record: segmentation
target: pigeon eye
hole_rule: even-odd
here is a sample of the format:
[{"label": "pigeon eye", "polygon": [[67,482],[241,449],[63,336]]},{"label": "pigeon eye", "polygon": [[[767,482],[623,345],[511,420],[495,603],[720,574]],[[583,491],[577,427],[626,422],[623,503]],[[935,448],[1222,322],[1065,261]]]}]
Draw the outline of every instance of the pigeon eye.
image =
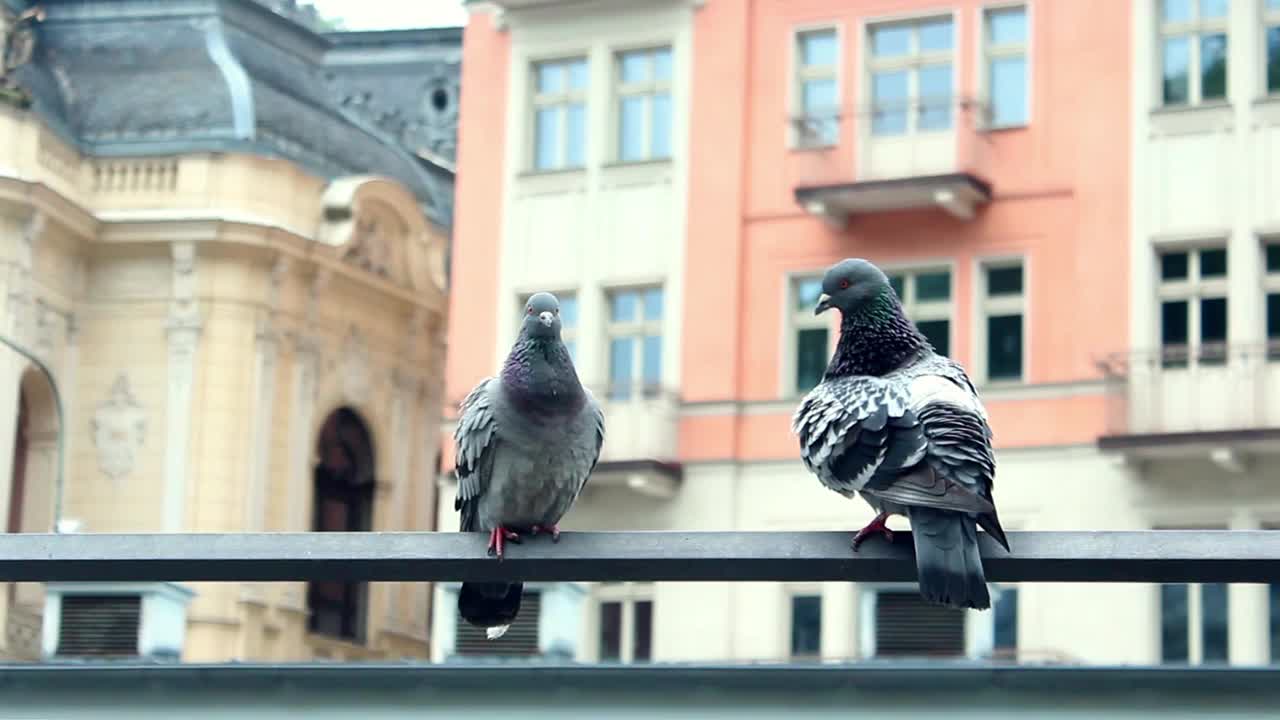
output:
[{"label": "pigeon eye", "polygon": [[842,279],[839,284],[840,289],[846,289],[850,286],[850,282],[846,279]]},{"label": "pigeon eye", "polygon": [[533,313],[533,309],[531,306],[527,308],[527,314],[532,315]]}]

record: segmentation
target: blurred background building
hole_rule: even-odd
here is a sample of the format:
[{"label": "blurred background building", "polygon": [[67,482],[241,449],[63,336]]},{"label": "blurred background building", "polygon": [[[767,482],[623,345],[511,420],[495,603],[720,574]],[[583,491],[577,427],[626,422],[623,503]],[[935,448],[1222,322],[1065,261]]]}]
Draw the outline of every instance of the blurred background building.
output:
[{"label": "blurred background building", "polygon": [[[461,42],[461,29],[333,34],[293,4],[234,0],[163,3],[132,0],[2,0],[4,68],[0,96],[0,331],[29,349],[51,370],[61,394],[65,447],[57,447],[59,423],[52,386],[35,366],[7,350],[0,354],[0,519],[7,531],[176,532],[433,529]],[[0,588],[0,656],[11,659],[145,656],[201,661],[426,656],[430,593],[420,584],[13,585]],[[65,477],[57,477],[59,450],[65,460]]]},{"label": "blurred background building", "polygon": [[[836,338],[832,319],[811,316],[821,272],[839,258],[862,255],[887,268],[909,312],[938,348],[968,367],[990,410],[998,451],[997,498],[1008,529],[1268,528],[1280,522],[1280,245],[1280,102],[1280,2],[1273,0],[786,1],[782,0],[475,1],[465,35],[456,250],[453,260],[446,413],[507,354],[524,296],[539,289],[558,293],[580,374],[606,403],[607,433],[601,464],[563,526],[573,530],[725,530],[856,529],[872,517],[869,507],[826,491],[801,466],[788,424],[799,397],[819,380]],[[438,585],[432,657],[535,656],[618,662],[885,658],[922,655],[1091,663],[1266,663],[1280,658],[1280,593],[1264,585],[1046,585],[998,587],[992,613],[961,613],[925,606],[909,587],[822,583],[799,585],[708,582],[530,586],[530,605],[508,637],[490,644],[456,620],[456,586]],[[441,530],[457,527],[448,473],[439,497]]]}]

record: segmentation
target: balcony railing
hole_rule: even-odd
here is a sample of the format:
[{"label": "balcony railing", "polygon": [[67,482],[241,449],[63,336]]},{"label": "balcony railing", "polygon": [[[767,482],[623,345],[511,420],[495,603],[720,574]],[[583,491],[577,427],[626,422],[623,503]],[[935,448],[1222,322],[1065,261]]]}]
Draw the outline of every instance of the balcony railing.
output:
[{"label": "balcony railing", "polygon": [[1109,384],[1108,405],[1108,435],[1129,435],[1220,432],[1280,428],[1280,344],[1234,344],[1212,343],[1193,347],[1175,346],[1109,355],[1098,362]]}]

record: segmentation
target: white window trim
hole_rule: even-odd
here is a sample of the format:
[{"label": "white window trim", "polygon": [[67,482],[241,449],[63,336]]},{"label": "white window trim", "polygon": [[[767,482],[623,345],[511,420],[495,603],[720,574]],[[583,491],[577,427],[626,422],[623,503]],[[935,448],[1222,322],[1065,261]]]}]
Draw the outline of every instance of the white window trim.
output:
[{"label": "white window trim", "polygon": [[[1029,371],[1030,347],[1028,290],[1031,286],[1030,264],[1024,256],[980,257],[976,262],[974,289],[975,295],[974,306],[977,318],[974,327],[973,363],[984,387],[1008,387],[1029,384]],[[1003,315],[1021,312],[1022,324],[1021,378],[1016,379],[990,379],[987,351],[987,318],[992,315]],[[1021,294],[990,298],[987,293],[987,270],[1018,266],[1022,267],[1023,285]]]},{"label": "white window trim", "polygon": [[[1158,107],[1195,107],[1207,104],[1212,105],[1227,104],[1230,100],[1230,79],[1232,71],[1230,52],[1232,43],[1230,26],[1231,2],[1228,6],[1228,15],[1220,19],[1200,19],[1200,0],[1190,0],[1192,18],[1189,22],[1169,23],[1163,21],[1163,0],[1149,0],[1155,4],[1154,16],[1157,27],[1157,40],[1155,50],[1155,96],[1158,100]],[[1227,68],[1227,97],[1206,101],[1202,99],[1200,52],[1200,37],[1206,34],[1223,34],[1227,36],[1228,63]],[[1176,37],[1189,37],[1188,101],[1184,104],[1166,105],[1163,95],[1164,53],[1164,40]]]},{"label": "white window trim", "polygon": [[600,637],[602,608],[605,603],[616,602],[621,604],[620,639],[620,656],[616,663],[631,664],[635,662],[634,632],[635,624],[635,607],[637,602],[646,601],[651,603],[650,659],[642,662],[654,662],[656,606],[653,583],[626,582],[615,584],[596,584],[593,589],[590,622],[585,623],[590,639],[586,646],[590,661],[600,663],[601,659]]},{"label": "white window trim", "polygon": [[[862,25],[862,58],[866,114],[862,135],[874,139],[899,139],[926,134],[955,132],[958,127],[958,104],[960,85],[958,54],[962,29],[956,11],[909,14],[867,19]],[[879,71],[909,70],[906,100],[907,125],[903,133],[878,135],[873,129],[876,110],[874,91],[874,75]],[[948,62],[952,71],[950,106],[951,120],[949,128],[933,130],[919,130],[917,126],[923,101],[919,96],[919,67]],[[877,28],[896,25],[912,25],[911,49],[906,55],[890,58],[876,58],[872,42],[872,34]],[[952,47],[948,50],[923,53],[918,48],[918,25],[944,19],[949,20],[952,28]]]},{"label": "white window trim", "polygon": [[1268,91],[1268,79],[1267,75],[1268,63],[1266,37],[1270,29],[1280,27],[1280,7],[1273,9],[1268,8],[1266,0],[1260,0],[1262,16],[1261,28],[1261,35],[1259,39],[1260,71],[1260,97],[1280,97],[1280,90],[1274,91]]},{"label": "white window trim", "polygon": [[[589,53],[531,59],[528,65],[530,106],[528,118],[528,167],[532,173],[547,173],[582,170],[587,163],[587,136],[590,125],[590,109],[588,100],[590,88],[591,60]],[[567,121],[568,111],[560,112],[558,132],[560,142],[557,163],[549,167],[537,167],[537,115],[540,110],[555,107],[567,107],[576,104],[582,104],[584,109],[583,165],[567,165],[569,133]],[[565,90],[559,93],[539,94],[538,89],[538,70],[541,65],[563,63],[560,71],[563,76]],[[587,65],[587,87],[577,89],[570,87],[569,64],[580,60]]]},{"label": "white window trim", "polygon": [[[785,621],[782,628],[783,634],[782,642],[783,656],[793,660],[809,661],[821,659],[825,651],[822,640],[823,631],[821,627],[822,619],[826,611],[826,600],[820,584],[796,584],[786,586],[783,595]],[[791,642],[794,619],[794,600],[798,597],[815,597],[819,598],[820,620],[819,645],[817,654],[811,655],[805,654],[797,655],[792,652]]]},{"label": "white window trim", "polygon": [[[905,592],[918,592],[918,585],[914,583],[859,583],[858,615],[858,651],[860,659],[869,660],[876,658],[876,602],[880,591]],[[978,659],[990,656],[994,647],[994,609],[985,611],[964,610],[965,658]],[[998,588],[988,583],[994,604],[998,595]]]},{"label": "white window trim", "polygon": [[[977,84],[982,101],[982,128],[988,130],[1016,129],[1029,126],[1032,118],[1034,80],[1031,48],[1034,36],[1032,3],[1023,0],[1012,2],[998,2],[984,5],[979,9],[978,22],[979,79]],[[1026,70],[1025,86],[1025,119],[1020,123],[996,124],[993,120],[993,103],[990,76],[991,60],[1023,56]],[[1024,40],[1020,43],[995,46],[988,43],[988,26],[987,19],[989,14],[1021,7],[1024,13],[1026,32]]]},{"label": "white window trim", "polygon": [[[604,363],[606,370],[604,398],[613,402],[631,402],[643,400],[654,392],[661,392],[665,385],[665,355],[668,351],[664,330],[665,320],[669,311],[664,283],[625,285],[605,287]],[[610,348],[612,340],[629,337],[640,341],[633,343],[632,372],[628,396],[624,399],[612,398],[611,393],[613,382]],[[663,357],[659,357],[659,376],[657,387],[646,387],[644,376],[644,337],[655,336],[661,338],[661,350]],[[612,297],[620,293],[635,293],[639,295],[636,307],[636,320],[618,323],[612,319]],[[646,291],[657,289],[662,296],[663,304],[662,318],[656,320],[644,319],[643,297]]]},{"label": "white window trim", "polygon": [[[673,145],[677,111],[672,86],[676,71],[674,43],[618,47],[612,52],[612,70],[611,81],[614,95],[611,108],[612,146],[611,156],[615,164],[635,164],[671,161],[671,155],[654,156],[652,149],[653,136],[652,125],[654,95],[664,93],[668,95],[670,114],[669,122]],[[647,82],[624,84],[621,78],[622,56],[633,53],[647,53],[652,72],[653,62],[653,53],[664,49],[670,54],[672,66],[671,76],[665,79],[652,78]],[[643,151],[641,158],[623,159],[621,151],[621,125],[622,115],[621,108],[623,100],[630,97],[640,97],[645,98],[642,129]],[[668,150],[674,154],[674,146]]]},{"label": "white window trim", "polygon": [[[845,40],[843,26],[835,21],[796,26],[792,30],[790,44],[790,96],[788,105],[791,109],[787,130],[787,146],[794,150],[815,150],[828,149],[839,145],[842,125]],[[803,106],[803,81],[816,79],[832,79],[835,83],[835,102],[832,119],[837,127],[835,141],[831,143],[823,142],[819,139],[807,141],[800,127],[807,126],[808,117]],[[834,31],[836,47],[835,65],[807,67],[803,63],[800,41],[803,35]]]},{"label": "white window trim", "polygon": [[814,316],[812,309],[798,309],[795,305],[796,295],[795,290],[798,283],[807,280],[821,280],[825,271],[806,271],[786,274],[782,299],[784,311],[783,336],[786,340],[783,344],[782,373],[780,380],[781,396],[785,399],[792,399],[802,395],[796,384],[796,374],[798,363],[797,337],[800,330],[824,328],[828,330],[828,359],[833,355],[838,342],[839,330],[831,317],[834,313]]},{"label": "white window trim", "polygon": [[[903,295],[900,299],[907,317],[914,322],[941,320],[948,320],[948,342],[950,354],[955,355],[955,333],[956,329],[955,314],[956,275],[952,264],[927,264],[903,266],[885,266],[881,269],[888,276],[903,276]],[[950,283],[950,294],[948,300],[920,302],[916,298],[916,284],[919,275],[940,273],[947,272]]]},{"label": "white window trim", "polygon": [[[1185,347],[1188,368],[1201,362],[1201,332],[1200,300],[1222,298],[1228,300],[1228,318],[1227,337],[1223,345],[1229,345],[1231,338],[1229,283],[1230,273],[1230,250],[1227,243],[1209,242],[1190,245],[1157,249],[1155,260],[1155,272],[1157,293],[1155,330],[1157,334],[1154,345],[1158,348],[1162,358],[1165,350],[1162,327],[1159,320],[1163,302],[1170,300],[1185,300],[1187,304],[1188,341]],[[1200,250],[1228,250],[1228,271],[1227,276],[1205,280],[1200,277]],[[1161,255],[1186,253],[1188,257],[1188,274],[1185,280],[1167,281],[1161,278]]]}]

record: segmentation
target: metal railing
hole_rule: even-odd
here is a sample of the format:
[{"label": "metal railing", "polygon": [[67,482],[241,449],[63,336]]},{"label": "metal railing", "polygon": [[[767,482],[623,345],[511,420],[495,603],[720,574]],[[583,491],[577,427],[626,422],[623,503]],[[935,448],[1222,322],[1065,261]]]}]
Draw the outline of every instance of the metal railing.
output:
[{"label": "metal railing", "polygon": [[[0,534],[0,581],[353,581],[828,581],[895,582],[915,580],[916,572],[910,532],[896,533],[892,544],[873,537],[855,554],[849,550],[849,532],[565,532],[558,544],[541,537],[513,547],[501,563],[485,555],[486,539],[479,533],[331,533],[183,534]],[[1280,531],[1175,531],[1009,532],[1011,553],[979,534],[987,579],[992,582],[1280,583]]]}]

